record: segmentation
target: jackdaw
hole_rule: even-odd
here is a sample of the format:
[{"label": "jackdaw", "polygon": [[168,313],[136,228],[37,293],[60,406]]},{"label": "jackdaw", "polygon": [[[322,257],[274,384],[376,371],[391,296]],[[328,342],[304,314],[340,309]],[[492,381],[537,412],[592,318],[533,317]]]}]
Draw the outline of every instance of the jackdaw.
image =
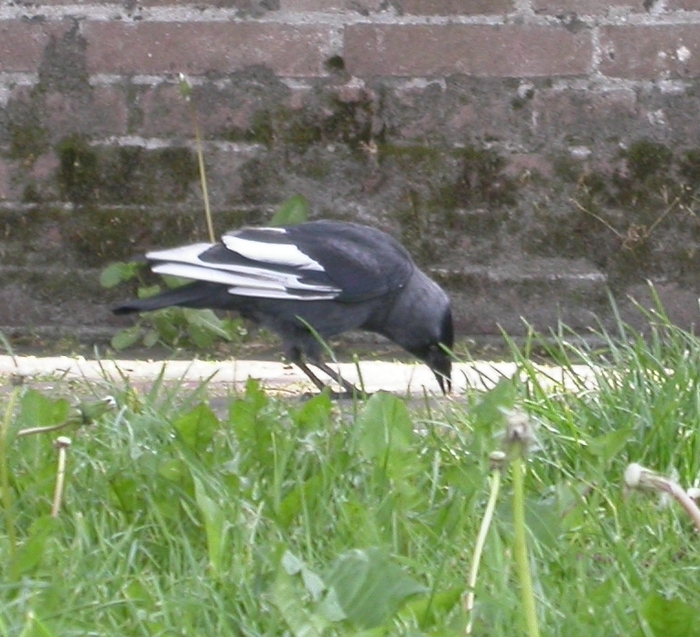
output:
[{"label": "jackdaw", "polygon": [[443,289],[418,268],[405,248],[386,233],[366,226],[347,222],[321,220],[283,227],[244,228],[224,234],[219,244],[201,243],[152,252],[146,255],[154,272],[194,280],[190,283],[148,298],[135,300],[113,309],[116,314],[149,311],[171,306],[231,310],[281,335],[286,356],[301,369],[321,391],[326,387],[306,364],[311,363],[342,386],[349,395],[358,390],[323,361],[321,340],[354,329],[382,334],[427,364],[434,373],[443,393],[451,391],[451,360],[449,352],[453,345],[453,326],[450,301]]}]

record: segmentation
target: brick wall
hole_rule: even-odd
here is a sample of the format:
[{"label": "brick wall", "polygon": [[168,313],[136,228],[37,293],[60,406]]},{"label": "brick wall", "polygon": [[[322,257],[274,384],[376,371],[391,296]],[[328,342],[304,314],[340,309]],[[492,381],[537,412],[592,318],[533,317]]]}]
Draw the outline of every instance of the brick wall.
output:
[{"label": "brick wall", "polygon": [[210,191],[219,231],[243,223],[262,223],[286,197],[300,192],[310,200],[314,215],[366,221],[394,233],[452,290],[460,331],[476,336],[498,333],[498,323],[513,332],[522,331],[521,315],[544,330],[561,319],[579,330],[609,317],[606,292],[610,288],[625,308],[628,294],[645,296],[646,280],[654,280],[675,319],[688,326],[697,318],[700,173],[700,5],[696,0],[223,0],[194,4],[164,0],[111,2],[17,1],[0,4],[0,324],[5,332],[62,332],[100,339],[120,324],[108,311],[109,303],[132,292],[101,290],[96,279],[103,264],[131,257],[154,245],[170,245],[204,236],[190,109],[178,90],[178,73],[187,73],[193,88],[192,100],[204,133]]}]

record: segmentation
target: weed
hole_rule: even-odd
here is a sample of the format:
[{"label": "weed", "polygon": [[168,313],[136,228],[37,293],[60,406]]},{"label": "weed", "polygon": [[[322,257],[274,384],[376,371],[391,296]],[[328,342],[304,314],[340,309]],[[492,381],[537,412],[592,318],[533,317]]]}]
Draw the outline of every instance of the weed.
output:
[{"label": "weed", "polygon": [[[0,411],[4,417],[0,573],[0,633],[8,634],[74,635],[99,629],[114,634],[367,635],[464,636],[468,622],[474,635],[533,634],[534,620],[545,635],[588,636],[592,633],[697,637],[695,618],[699,610],[697,532],[681,507],[649,504],[648,498],[628,497],[620,481],[630,462],[654,468],[687,489],[700,481],[700,340],[670,323],[660,307],[644,308],[650,327],[642,334],[619,321],[616,332],[598,331],[606,346],[598,349],[578,344],[564,328],[545,346],[560,366],[550,373],[532,363],[528,353],[540,342],[536,333],[524,347],[510,349],[519,371],[484,392],[468,391],[457,402],[427,398],[425,406],[410,405],[399,397],[379,392],[362,404],[334,404],[324,393],[304,402],[276,399],[251,380],[243,392],[231,392],[226,415],[212,409],[206,384],[193,390],[157,377],[150,387],[134,387],[127,376],[98,389],[114,397],[117,409],[100,414],[91,426],[73,425],[60,512],[55,519],[49,515],[57,472],[52,434],[14,435],[27,427],[51,427],[71,412],[62,402],[60,382],[48,395],[26,383],[0,395]],[[491,455],[515,408],[537,427],[536,446],[520,459],[521,482],[514,472],[501,471],[497,496],[493,494]],[[488,533],[483,533],[479,574],[465,581],[487,502],[493,516]],[[524,567],[528,569],[534,606],[527,612],[521,597]],[[527,555],[516,559],[518,525],[526,531]],[[473,608],[460,603],[472,590]],[[517,509],[506,501],[518,497]]]}]

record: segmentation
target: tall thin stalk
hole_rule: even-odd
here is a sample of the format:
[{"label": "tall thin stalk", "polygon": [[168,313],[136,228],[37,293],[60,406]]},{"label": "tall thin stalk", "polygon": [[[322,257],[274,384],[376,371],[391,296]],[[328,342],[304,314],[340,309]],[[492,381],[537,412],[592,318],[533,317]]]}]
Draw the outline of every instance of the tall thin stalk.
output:
[{"label": "tall thin stalk", "polygon": [[184,74],[180,74],[180,89],[181,93],[188,103],[192,118],[195,135],[197,156],[205,213],[207,227],[209,239],[212,244],[216,241],[209,199],[205,164],[203,154],[203,149],[201,132],[196,109],[191,98],[191,86]]},{"label": "tall thin stalk", "polygon": [[514,553],[518,577],[520,581],[522,608],[529,637],[539,637],[539,632],[536,607],[527,546],[525,515],[524,479],[526,470],[526,464],[522,455],[518,455],[512,462],[513,490],[514,547]]},{"label": "tall thin stalk", "polygon": [[17,550],[17,540],[13,510],[13,501],[9,477],[8,454],[9,433],[20,391],[20,386],[15,386],[9,396],[0,430],[0,496],[5,516],[6,533],[10,549],[10,558],[14,560]]},{"label": "tall thin stalk", "polygon": [[527,528],[525,518],[525,491],[524,487],[526,470],[526,459],[530,450],[537,444],[533,428],[526,413],[517,410],[507,412],[506,419],[507,426],[503,446],[511,460],[513,491],[514,553],[516,570],[520,584],[522,611],[524,615],[526,630],[528,637],[540,637],[534,592],[527,545]]},{"label": "tall thin stalk", "polygon": [[505,456],[504,452],[493,452],[490,458],[491,462],[490,493],[475,545],[468,577],[466,593],[464,597],[464,608],[468,618],[465,634],[471,636],[473,625],[473,609],[475,601],[475,587],[484,547],[495,509],[496,504],[500,490],[501,478]]}]

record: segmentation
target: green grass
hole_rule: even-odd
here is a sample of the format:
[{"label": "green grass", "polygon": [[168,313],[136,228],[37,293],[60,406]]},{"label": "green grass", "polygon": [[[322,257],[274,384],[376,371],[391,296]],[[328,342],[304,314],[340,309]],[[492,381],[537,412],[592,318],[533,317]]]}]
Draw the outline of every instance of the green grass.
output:
[{"label": "green grass", "polygon": [[[546,636],[634,635],[663,637],[700,636],[700,537],[680,507],[643,494],[626,494],[621,481],[630,461],[676,476],[685,487],[700,481],[700,341],[670,324],[662,314],[651,314],[651,327],[645,337],[621,325],[601,351],[570,346],[562,335],[549,352],[565,369],[581,362],[593,368],[596,382],[566,389],[537,373],[525,349],[511,352],[522,369],[517,381],[504,380],[488,393],[469,391],[460,400],[415,402],[380,393],[364,403],[336,405],[322,395],[304,402],[273,398],[251,381],[243,394],[231,396],[225,413],[213,411],[206,383],[195,391],[156,380],[151,388],[138,391],[129,384],[74,387],[59,381],[53,391],[36,392],[29,384],[0,394],[0,416],[6,416],[0,447],[0,461],[8,483],[0,488],[0,636],[136,635],[365,635],[464,635],[468,619],[462,604],[472,553],[489,495],[490,453],[500,447],[508,409],[523,409],[536,427],[536,449],[529,452],[524,479],[528,547],[540,633]],[[506,636],[526,634],[514,552],[511,472],[506,468],[477,578],[473,635]],[[16,437],[18,429],[62,422],[75,391],[114,395],[118,406],[95,421],[62,432]],[[57,462],[54,440],[61,433],[72,436],[61,515],[50,518]]]}]

